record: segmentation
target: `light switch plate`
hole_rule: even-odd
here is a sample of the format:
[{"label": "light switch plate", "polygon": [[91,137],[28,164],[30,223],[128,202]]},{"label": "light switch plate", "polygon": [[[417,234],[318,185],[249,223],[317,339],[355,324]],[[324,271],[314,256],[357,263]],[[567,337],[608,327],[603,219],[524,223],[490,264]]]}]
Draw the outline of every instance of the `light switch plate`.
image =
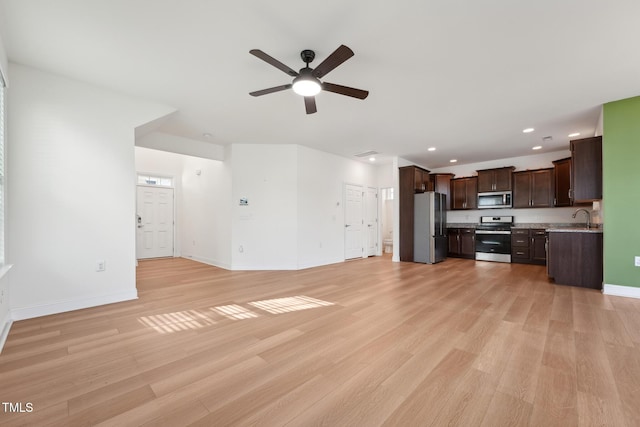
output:
[{"label": "light switch plate", "polygon": [[637,267],[640,267],[640,256],[635,256],[635,264],[633,264]]}]

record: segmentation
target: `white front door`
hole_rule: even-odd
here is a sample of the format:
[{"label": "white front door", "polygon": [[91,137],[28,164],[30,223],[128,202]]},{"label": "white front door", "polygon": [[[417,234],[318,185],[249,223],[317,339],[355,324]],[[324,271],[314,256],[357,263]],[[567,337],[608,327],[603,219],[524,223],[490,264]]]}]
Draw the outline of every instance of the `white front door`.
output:
[{"label": "white front door", "polygon": [[362,186],[346,184],[345,187],[345,259],[352,259],[364,256],[363,235],[363,190]]},{"label": "white front door", "polygon": [[373,256],[378,255],[378,192],[377,188],[367,187],[365,203],[366,209],[365,223],[367,227],[366,231],[367,235],[367,251],[366,249],[367,256]]},{"label": "white front door", "polygon": [[174,237],[174,189],[165,187],[137,186],[137,214],[136,255],[137,259],[164,257],[170,257],[174,255],[173,243]]}]

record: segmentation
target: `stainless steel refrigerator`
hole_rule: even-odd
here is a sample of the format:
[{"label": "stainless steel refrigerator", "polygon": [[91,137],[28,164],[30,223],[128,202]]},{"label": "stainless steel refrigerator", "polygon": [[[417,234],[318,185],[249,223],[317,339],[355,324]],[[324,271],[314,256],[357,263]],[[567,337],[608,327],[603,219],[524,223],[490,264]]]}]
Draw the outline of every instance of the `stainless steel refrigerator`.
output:
[{"label": "stainless steel refrigerator", "polygon": [[444,260],[448,251],[448,246],[446,218],[446,195],[434,192],[426,192],[414,194],[414,262],[433,264]]}]

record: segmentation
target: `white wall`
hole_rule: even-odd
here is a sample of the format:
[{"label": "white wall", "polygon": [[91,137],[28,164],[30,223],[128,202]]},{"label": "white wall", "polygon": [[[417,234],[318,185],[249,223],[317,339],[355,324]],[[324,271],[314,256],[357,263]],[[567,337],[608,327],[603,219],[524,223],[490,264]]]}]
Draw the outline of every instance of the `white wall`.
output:
[{"label": "white wall", "polygon": [[[298,145],[248,144],[235,144],[231,147],[232,181],[232,268],[252,270],[261,269],[297,269],[297,229],[298,225],[297,204],[297,161]],[[248,199],[248,205],[240,206],[240,198]]]},{"label": "white wall", "polygon": [[5,84],[6,82],[8,86],[9,75],[8,77],[8,61],[6,53],[1,35],[0,36],[0,69],[2,72],[5,79]]},{"label": "white wall", "polygon": [[[4,268],[0,268],[0,341],[0,350],[2,349],[5,339],[8,334],[11,321],[10,320],[10,291],[8,271]],[[7,58],[2,39],[0,36],[0,71],[6,83],[8,84],[8,65]],[[5,235],[5,257],[7,251],[6,242],[8,239],[7,232],[8,228],[7,224],[8,220],[8,215],[5,214],[4,237]],[[5,123],[7,117],[5,111]]]},{"label": "white wall", "polygon": [[[135,277],[135,187],[134,128],[174,111],[168,107],[136,100],[96,87],[15,64],[10,64],[11,88],[9,93],[8,178],[9,261],[14,265],[11,275],[11,312],[14,319],[30,317],[136,298]],[[98,259],[106,261],[106,272],[95,272]]]},{"label": "white wall", "polygon": [[397,175],[397,168],[394,168],[393,162],[387,164],[375,166],[375,172],[377,176],[377,184],[379,188],[384,188],[393,187],[394,181],[394,171]]},{"label": "white wall", "polygon": [[298,146],[298,165],[297,189],[298,211],[298,268],[304,268],[344,261],[345,255],[344,204],[344,184],[362,185],[364,190],[368,187],[377,187],[379,167],[301,146]]},{"label": "white wall", "polygon": [[212,143],[195,140],[155,131],[147,134],[136,139],[135,146],[142,147],[196,157],[224,161],[224,146]]},{"label": "white wall", "polygon": [[[232,268],[231,255],[231,234],[232,228],[231,211],[231,198],[232,190],[230,165],[226,162],[219,161],[189,156],[182,156],[182,195],[181,239],[182,256],[224,268],[228,269]],[[200,176],[195,172],[200,170]]]}]

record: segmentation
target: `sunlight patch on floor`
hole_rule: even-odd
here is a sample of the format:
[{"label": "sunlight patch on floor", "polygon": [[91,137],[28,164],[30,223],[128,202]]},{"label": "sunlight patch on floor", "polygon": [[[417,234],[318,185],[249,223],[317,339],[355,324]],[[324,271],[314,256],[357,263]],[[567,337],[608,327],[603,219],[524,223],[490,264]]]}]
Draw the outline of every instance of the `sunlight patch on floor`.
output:
[{"label": "sunlight patch on floor", "polygon": [[211,319],[208,315],[197,310],[187,310],[183,311],[161,314],[147,316],[143,316],[138,319],[140,323],[161,333],[169,333],[189,330],[198,329],[215,324],[215,320]]},{"label": "sunlight patch on floor", "polygon": [[240,320],[244,319],[255,318],[259,316],[258,314],[239,305],[234,304],[232,305],[218,306],[211,309],[214,312],[232,320]]},{"label": "sunlight patch on floor", "polygon": [[247,303],[252,306],[268,312],[272,314],[278,314],[315,308],[334,305],[333,303],[304,296],[296,296],[292,297],[288,297]]},{"label": "sunlight patch on floor", "polygon": [[[217,324],[215,317],[220,316],[232,320],[242,320],[260,317],[260,314],[237,304],[230,304],[210,308],[206,311],[190,310],[139,317],[138,322],[162,334],[198,329]],[[333,305],[334,303],[305,296],[293,296],[246,303],[253,308],[265,311],[271,314],[279,314]]]}]

